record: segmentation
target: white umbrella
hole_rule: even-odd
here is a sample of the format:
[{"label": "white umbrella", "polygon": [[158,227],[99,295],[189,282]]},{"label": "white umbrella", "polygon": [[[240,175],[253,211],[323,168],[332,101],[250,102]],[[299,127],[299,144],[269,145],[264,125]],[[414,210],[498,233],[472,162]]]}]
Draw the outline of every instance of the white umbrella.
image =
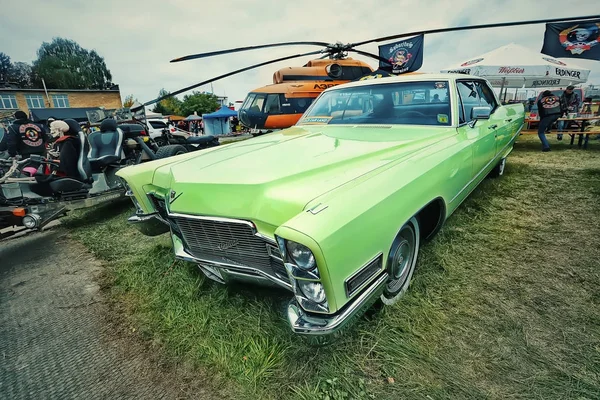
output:
[{"label": "white umbrella", "polygon": [[587,81],[590,71],[569,62],[564,62],[519,45],[512,43],[448,68],[442,70],[443,73],[463,73],[483,77],[489,80],[494,87],[514,88],[561,87],[583,83]]}]

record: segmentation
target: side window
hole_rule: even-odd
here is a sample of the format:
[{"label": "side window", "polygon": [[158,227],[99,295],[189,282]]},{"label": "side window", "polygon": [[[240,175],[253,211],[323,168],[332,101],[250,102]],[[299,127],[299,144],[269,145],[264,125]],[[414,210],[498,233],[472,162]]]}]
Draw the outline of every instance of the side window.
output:
[{"label": "side window", "polygon": [[460,99],[463,105],[464,111],[465,122],[470,121],[471,119],[471,112],[473,107],[477,107],[481,105],[481,100],[476,86],[474,82],[470,81],[458,81],[457,84]]},{"label": "side window", "polygon": [[491,108],[492,112],[496,109],[497,105],[496,100],[494,94],[488,85],[484,82],[475,82],[479,90],[479,94],[482,100],[481,105],[486,106],[486,105]]},{"label": "side window", "polygon": [[281,112],[279,98],[279,94],[271,94],[267,96],[266,104],[265,107],[264,112],[268,114],[280,114]]},{"label": "side window", "polygon": [[263,106],[265,101],[266,95],[262,94],[258,94],[253,100],[249,108],[249,111],[260,112],[264,111],[263,110]]},{"label": "side window", "polygon": [[460,90],[458,96],[458,104],[457,106],[459,110],[459,124],[462,124],[468,122],[466,119],[465,114],[464,107],[461,96],[460,95]]}]

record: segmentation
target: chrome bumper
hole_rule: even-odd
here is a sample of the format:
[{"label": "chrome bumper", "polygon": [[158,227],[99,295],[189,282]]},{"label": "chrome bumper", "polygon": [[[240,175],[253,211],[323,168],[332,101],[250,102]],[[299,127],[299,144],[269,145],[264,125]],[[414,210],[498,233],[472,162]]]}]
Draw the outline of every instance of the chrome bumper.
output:
[{"label": "chrome bumper", "polygon": [[384,290],[388,275],[385,271],[381,276],[376,279],[371,285],[364,289],[362,293],[336,315],[329,315],[309,314],[300,307],[295,299],[291,301],[288,307],[288,320],[294,333],[309,335],[326,335],[334,333],[338,331],[356,316],[362,315],[377,300]]},{"label": "chrome bumper", "polygon": [[170,230],[169,226],[156,216],[159,214],[136,214],[127,219],[129,223],[130,223],[143,234],[147,236],[155,236],[166,233]]}]

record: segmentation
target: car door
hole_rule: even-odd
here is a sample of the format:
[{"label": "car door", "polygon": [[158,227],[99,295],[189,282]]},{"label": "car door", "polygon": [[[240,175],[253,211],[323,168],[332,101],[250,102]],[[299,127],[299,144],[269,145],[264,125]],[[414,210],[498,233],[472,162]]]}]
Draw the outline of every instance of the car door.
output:
[{"label": "car door", "polygon": [[496,140],[495,133],[499,123],[490,114],[490,119],[481,119],[476,121],[472,121],[472,108],[477,107],[488,106],[481,98],[479,89],[474,80],[461,80],[457,82],[458,96],[463,108],[464,122],[459,121],[460,124],[458,129],[460,134],[464,135],[471,145],[473,156],[472,177],[474,178],[480,175],[496,154]]},{"label": "car door", "polygon": [[492,89],[486,81],[476,81],[480,96],[483,105],[489,106],[492,110],[490,117],[490,121],[492,121],[492,126],[497,125],[494,130],[496,146],[496,155],[504,149],[509,143],[517,128],[517,113],[513,107],[506,107],[500,105]]}]

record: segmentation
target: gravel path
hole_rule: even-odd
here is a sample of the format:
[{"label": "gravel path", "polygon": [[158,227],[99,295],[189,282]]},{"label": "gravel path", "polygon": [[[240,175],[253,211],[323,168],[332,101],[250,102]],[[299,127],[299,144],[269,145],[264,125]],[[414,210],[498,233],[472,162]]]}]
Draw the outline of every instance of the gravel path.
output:
[{"label": "gravel path", "polygon": [[200,379],[182,384],[182,375],[171,370],[168,374],[155,361],[151,361],[137,343],[125,334],[116,332],[114,324],[107,322],[108,308],[96,280],[102,269],[99,263],[77,244],[69,241],[63,230],[51,230],[0,243],[0,399],[60,398],[113,399],[133,398],[137,399],[214,398],[212,394],[198,388]]}]

